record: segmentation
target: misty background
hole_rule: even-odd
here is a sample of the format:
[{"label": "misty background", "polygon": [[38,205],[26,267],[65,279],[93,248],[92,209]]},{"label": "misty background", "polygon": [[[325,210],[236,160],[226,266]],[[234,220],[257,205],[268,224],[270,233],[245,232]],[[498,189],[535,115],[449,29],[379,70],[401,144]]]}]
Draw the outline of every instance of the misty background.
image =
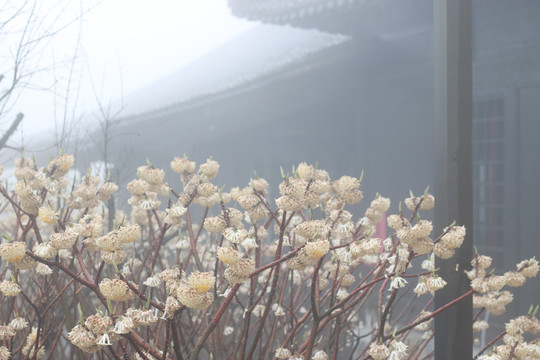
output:
[{"label": "misty background", "polygon": [[[105,1],[84,5],[62,2],[37,2],[39,9],[26,8],[24,14],[35,16],[37,29],[47,28],[46,23],[60,31],[37,48],[26,64],[33,74],[0,112],[0,131],[5,132],[19,111],[26,115],[0,156],[6,167],[17,155],[33,153],[41,166],[60,151],[76,154],[76,168],[83,174],[90,165],[96,171],[108,171],[122,189],[116,199],[118,208],[127,207],[125,184],[135,177],[136,168],[149,160],[154,166],[168,170],[173,157],[185,154],[199,164],[211,156],[222,164],[216,183],[227,186],[246,186],[255,173],[271,182],[271,196],[276,197],[281,165],[287,171],[302,161],[316,163],[334,178],[346,175],[359,177],[363,169],[364,210],[377,192],[392,199],[391,213],[397,211],[398,202],[413,192],[419,194],[434,181],[433,100],[433,6],[431,0],[242,0],[182,2],[164,0],[151,3],[140,1]],[[537,226],[540,176],[540,39],[540,2],[536,0],[473,0],[473,130],[474,242],[480,253],[492,256],[498,271],[509,271],[518,261],[540,254]],[[0,90],[8,88],[12,61],[17,52],[19,34],[5,31],[2,43],[0,70],[5,75]],[[524,313],[540,294],[539,279],[531,279],[518,293],[507,314],[511,316]],[[5,14],[18,7],[20,2],[9,1],[1,11]],[[181,185],[170,170],[167,180],[173,187]]]}]

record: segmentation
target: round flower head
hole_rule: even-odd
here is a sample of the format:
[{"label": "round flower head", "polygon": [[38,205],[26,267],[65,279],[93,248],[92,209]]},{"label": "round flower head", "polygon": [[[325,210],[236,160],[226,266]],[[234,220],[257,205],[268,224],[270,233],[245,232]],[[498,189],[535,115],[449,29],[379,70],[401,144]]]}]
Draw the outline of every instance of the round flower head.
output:
[{"label": "round flower head", "polygon": [[311,239],[323,237],[327,236],[328,230],[328,226],[321,220],[313,220],[311,221],[307,221],[302,223],[298,225],[294,228],[294,232],[298,235]]},{"label": "round flower head", "polygon": [[465,227],[461,226],[454,226],[448,230],[446,234],[442,236],[441,240],[441,244],[442,244],[447,248],[452,250],[456,248],[460,247],[464,240],[466,233]]},{"label": "round flower head", "polygon": [[118,235],[118,232],[114,231],[116,232],[111,232],[103,236],[96,239],[96,243],[99,248],[100,249],[104,251],[113,251],[118,249],[121,248],[122,244]]},{"label": "round flower head", "polygon": [[291,196],[285,195],[284,195],[275,200],[277,206],[280,210],[287,211],[296,211],[301,209],[302,207],[302,202]]},{"label": "round flower head", "polygon": [[235,269],[234,270],[234,271],[243,276],[249,276],[249,274],[255,270],[255,261],[251,259],[247,258],[243,258],[235,264],[230,267]]},{"label": "round flower head", "polygon": [[48,259],[52,258],[57,255],[58,250],[49,242],[44,242],[42,243],[38,243],[34,246],[33,251],[34,254],[44,259]]},{"label": "round flower head", "polygon": [[224,336],[228,336],[234,333],[234,328],[229,326],[227,327],[225,327],[223,334]]},{"label": "round flower head", "polygon": [[420,220],[417,224],[413,226],[410,230],[414,235],[415,238],[424,238],[428,237],[431,233],[433,229],[433,226],[431,222],[426,220]]},{"label": "round flower head", "polygon": [[159,277],[160,276],[155,275],[150,277],[149,277],[145,280],[143,284],[149,287],[155,288],[160,286],[161,281]]},{"label": "round flower head", "polygon": [[20,317],[16,317],[11,321],[9,325],[15,330],[18,331],[28,327],[28,323],[24,318]]},{"label": "round flower head", "polygon": [[518,264],[517,265],[518,270],[521,274],[527,278],[535,277],[537,274],[539,270],[539,261],[533,258],[532,259],[526,260],[523,261]]},{"label": "round flower head", "polygon": [[274,356],[279,359],[289,359],[292,355],[290,351],[288,349],[279,347],[281,348],[277,348]]},{"label": "round flower head", "polygon": [[204,220],[204,227],[208,232],[217,234],[221,233],[227,228],[227,224],[225,220],[221,216],[217,216],[215,217],[209,217]]},{"label": "round flower head", "polygon": [[206,197],[202,196],[198,196],[194,198],[194,203],[199,205],[203,207],[211,208],[212,207],[219,202],[219,197],[217,193],[216,194]]},{"label": "round flower head", "polygon": [[424,255],[429,253],[433,251],[434,245],[431,239],[429,238],[418,238],[420,239],[416,239],[409,244],[412,247],[413,251],[420,255]]},{"label": "round flower head", "polygon": [[346,287],[347,287],[353,284],[355,281],[356,280],[354,275],[350,273],[348,273],[344,275],[341,281],[341,286]]},{"label": "round flower head", "polygon": [[442,289],[447,283],[445,280],[438,276],[435,276],[429,279],[429,281],[428,287],[429,287],[431,291],[436,291]]},{"label": "round flower head", "polygon": [[328,253],[328,252],[330,248],[330,242],[327,240],[320,240],[322,241],[308,242],[307,242],[304,249],[305,249],[306,254],[310,257],[315,259],[319,259]]},{"label": "round flower head", "polygon": [[341,288],[337,291],[336,295],[336,299],[338,299],[340,301],[344,299],[349,295],[348,291],[344,288]]},{"label": "round flower head", "polygon": [[60,233],[55,233],[51,235],[50,240],[51,245],[58,249],[70,249],[74,245],[77,240],[79,234],[77,233],[76,229],[72,228],[67,228],[64,232]]},{"label": "round flower head", "polygon": [[100,348],[96,344],[96,339],[94,335],[90,331],[85,329],[82,325],[76,325],[68,334],[68,340],[73,344],[78,347],[87,352],[95,352],[93,351],[88,351],[96,348]]},{"label": "round flower head", "polygon": [[130,193],[134,195],[142,195],[147,191],[149,186],[147,182],[141,179],[136,179],[127,184],[127,188]]},{"label": "round flower head", "polygon": [[93,238],[86,238],[88,239],[84,239],[83,242],[85,249],[92,252],[99,251],[100,249],[97,243],[97,239]]},{"label": "round flower head", "polygon": [[504,276],[505,284],[511,287],[518,287],[522,286],[526,282],[526,278],[525,277],[522,273],[513,271],[509,271],[504,274]]},{"label": "round flower head", "polygon": [[479,332],[485,330],[489,328],[489,323],[484,320],[478,320],[473,323],[473,332]]},{"label": "round flower head", "polygon": [[[402,359],[406,355],[406,351],[408,347],[407,345],[400,341],[395,340],[397,341],[393,341],[390,345],[390,347],[392,351],[395,355],[395,359]],[[389,359],[393,358],[391,357],[391,355]]]},{"label": "round flower head", "polygon": [[172,318],[177,310],[181,308],[182,305],[176,297],[172,296],[168,296],[165,303],[165,312],[161,318],[162,319]]},{"label": "round flower head", "polygon": [[0,257],[5,261],[10,263],[14,263],[24,258],[26,249],[26,246],[24,242],[13,242],[11,243],[5,243],[0,245]]},{"label": "round flower head", "polygon": [[425,195],[427,196],[419,197],[414,197],[406,198],[405,200],[405,204],[409,210],[414,211],[417,206],[419,205],[419,209],[422,210],[430,210],[434,207],[435,199],[433,195],[429,194]]},{"label": "round flower head", "polygon": [[342,176],[340,179],[334,182],[334,187],[336,191],[340,194],[341,194],[348,191],[354,190],[359,188],[361,184],[359,180],[359,179],[353,177],[347,176]]},{"label": "round flower head", "polygon": [[34,358],[34,353],[36,359],[39,359],[43,357],[45,351],[44,347],[42,347],[38,350],[36,354],[35,353],[35,345],[34,347],[37,337],[37,328],[33,327],[30,333],[27,335],[24,347],[22,348],[21,353],[28,358]]},{"label": "round flower head", "polygon": [[38,263],[36,266],[35,270],[37,274],[42,275],[49,275],[53,273],[52,269],[48,266],[42,263]]},{"label": "round flower head", "polygon": [[249,250],[254,249],[259,247],[255,238],[253,237],[247,237],[241,244],[243,248],[249,251]]},{"label": "round flower head", "polygon": [[127,317],[130,317],[133,321],[134,327],[150,325],[158,321],[157,317],[152,310],[146,310],[136,309],[130,308],[126,313]]},{"label": "round flower head", "polygon": [[74,164],[74,159],[73,155],[64,154],[51,161],[48,167],[48,170],[51,175],[50,176],[55,179],[58,179],[64,176]]},{"label": "round flower head", "polygon": [[32,190],[27,184],[21,181],[18,181],[15,186],[15,192],[19,195],[19,199],[21,206],[22,210],[28,213],[33,215],[37,215],[39,211],[40,199]]},{"label": "round flower head", "polygon": [[260,199],[255,195],[251,194],[244,194],[246,195],[242,195],[237,198],[237,201],[242,208],[246,210],[250,210],[254,208],[260,203]]},{"label": "round flower head", "polygon": [[105,333],[109,331],[109,328],[114,324],[111,318],[107,316],[100,316],[102,315],[92,315],[88,317],[85,321],[85,325],[87,329],[91,331],[95,334],[99,334],[100,335]]},{"label": "round flower head", "polygon": [[272,309],[274,313],[275,316],[278,317],[285,316],[286,314],[285,310],[284,309],[280,304],[276,303],[274,305],[273,303]]},{"label": "round flower head", "polygon": [[363,192],[361,190],[355,189],[357,190],[352,190],[345,192],[341,194],[340,195],[341,200],[346,204],[354,204],[358,203],[362,200],[363,196]]},{"label": "round flower head", "polygon": [[415,293],[419,296],[430,292],[430,289],[426,281],[422,280],[419,279],[419,281],[417,285],[413,291]]},{"label": "round flower head", "polygon": [[190,275],[187,281],[191,288],[195,289],[200,292],[203,293],[207,291],[214,286],[216,279],[212,273],[208,272],[195,272]]},{"label": "round flower head", "polygon": [[21,289],[19,285],[14,282],[6,280],[5,280],[0,283],[0,290],[5,296],[12,297],[17,296],[21,291]]},{"label": "round flower head", "polygon": [[242,254],[232,248],[228,247],[219,247],[217,251],[217,255],[218,259],[228,265],[233,265],[240,261],[241,257],[242,259]]},{"label": "round flower head", "polygon": [[136,241],[140,237],[141,229],[139,225],[135,224],[136,225],[124,226],[120,227],[117,232],[117,236],[119,241],[124,244],[129,243]]},{"label": "round flower head", "polygon": [[164,270],[160,273],[159,277],[167,283],[176,281],[180,279],[180,269],[177,267],[172,267],[174,268],[169,268]]},{"label": "round flower head", "polygon": [[314,169],[313,165],[308,165],[307,163],[303,162],[298,165],[296,172],[297,174],[301,179],[308,180],[312,178],[314,174]]},{"label": "round flower head", "polygon": [[225,216],[224,212],[222,210],[221,216],[226,219],[227,216],[232,227],[240,227],[242,223],[243,214],[240,210],[233,208],[227,208],[225,209],[226,217]]},{"label": "round flower head", "polygon": [[207,159],[206,163],[200,165],[199,170],[199,174],[204,175],[207,180],[210,180],[216,177],[217,174],[220,166],[218,162],[210,159]]},{"label": "round flower head", "polygon": [[129,316],[120,316],[116,321],[113,331],[117,334],[126,334],[130,332],[134,327],[134,323],[133,319]]},{"label": "round flower head", "polygon": [[438,257],[442,259],[448,259],[455,255],[455,251],[446,247],[441,243],[440,242],[436,244],[435,243],[433,250],[434,254]]},{"label": "round flower head", "polygon": [[107,264],[118,264],[122,263],[125,259],[126,255],[125,251],[122,249],[116,249],[118,250],[110,251],[103,251],[101,254],[101,259]]},{"label": "round flower head", "polygon": [[151,185],[160,185],[163,181],[165,174],[163,170],[162,169],[158,169],[148,166],[142,166],[137,169],[137,176]]},{"label": "round flower head", "polygon": [[233,243],[240,243],[247,238],[248,234],[247,230],[243,229],[228,227],[230,228],[226,228],[223,232],[223,236],[228,240]]},{"label": "round flower head", "polygon": [[118,191],[118,186],[115,184],[111,182],[106,182],[102,184],[98,190],[97,195],[98,199],[103,202],[108,201],[115,192]]},{"label": "round flower head", "polygon": [[296,256],[286,261],[286,265],[292,270],[303,270],[307,266],[302,260],[300,256]]},{"label": "round flower head", "polygon": [[423,200],[421,204],[420,205],[420,209],[423,210],[429,210],[433,209],[435,204],[435,200],[434,196],[428,193],[427,195],[423,197]]},{"label": "round flower head", "polygon": [[100,237],[102,230],[103,220],[101,216],[93,215],[86,215],[80,219],[75,228],[79,235],[87,238],[92,237]]},{"label": "round flower head", "polygon": [[129,300],[133,298],[135,294],[133,292],[125,282],[119,279],[111,279],[105,278],[100,282],[99,287],[100,290],[107,299],[112,300],[121,301],[125,301]]},{"label": "round flower head", "polygon": [[252,179],[251,184],[251,185],[255,191],[262,192],[264,193],[266,190],[268,186],[268,182],[264,179],[262,178],[258,178],[256,179]]},{"label": "round flower head", "polygon": [[192,288],[186,284],[184,284],[178,288],[177,293],[177,297],[180,302],[187,307],[192,308],[198,310],[205,310],[210,306],[213,301],[213,292],[207,292],[203,293],[197,290]]},{"label": "round flower head", "polygon": [[341,263],[340,262],[338,267],[338,264],[335,263],[331,265],[330,265],[328,269],[329,274],[332,278],[337,277],[335,276],[340,277],[344,276],[348,273],[350,268],[347,264]]},{"label": "round flower head", "polygon": [[252,313],[253,313],[253,315],[259,318],[262,316],[265,310],[265,306],[260,304],[259,304],[255,306]]},{"label": "round flower head", "polygon": [[389,227],[397,231],[397,230],[401,230],[404,226],[408,227],[409,223],[408,220],[405,219],[398,215],[394,214],[387,217],[387,223]]},{"label": "round flower head", "polygon": [[181,224],[183,220],[182,216],[187,212],[187,208],[179,204],[177,204],[168,209],[167,210],[166,208],[167,216],[164,221],[168,224],[175,225]]},{"label": "round flower head", "polygon": [[180,174],[185,173],[193,173],[196,165],[195,162],[189,161],[187,157],[185,156],[181,158],[177,157],[176,156],[170,164],[172,170],[175,172]]},{"label": "round flower head", "polygon": [[375,209],[370,207],[371,208],[366,209],[365,216],[369,220],[371,224],[375,224],[379,223],[382,219],[383,213]]},{"label": "round flower head", "polygon": [[10,325],[6,325],[2,324],[1,326],[0,324],[0,341],[3,340],[8,340],[12,338],[16,333],[14,328]]},{"label": "round flower head", "polygon": [[224,275],[227,280],[231,283],[240,283],[245,281],[249,279],[249,274],[255,270],[255,263],[253,260],[245,258],[240,260],[236,263],[225,270]]},{"label": "round flower head", "polygon": [[408,282],[403,278],[398,276],[392,279],[389,289],[389,291],[393,291],[392,290],[405,287]]},{"label": "round flower head", "polygon": [[382,213],[387,212],[391,204],[390,199],[383,197],[378,197],[378,198],[372,201],[370,207],[377,211]]},{"label": "round flower head", "polygon": [[45,187],[50,194],[55,195],[62,189],[63,189],[67,186],[69,182],[67,178],[54,179],[46,178],[45,174],[41,173],[43,177],[43,180],[36,178],[32,186],[36,191],[43,187],[43,182]]},{"label": "round flower head", "polygon": [[328,359],[328,355],[322,350],[316,351],[312,358],[312,360],[326,360]]},{"label": "round flower head", "polygon": [[268,210],[261,204],[259,204],[259,205],[255,207],[248,210],[247,209],[246,221],[250,222],[251,223],[255,223],[260,220],[265,218],[268,214]]},{"label": "round flower head", "polygon": [[11,358],[11,353],[7,347],[5,346],[0,346],[0,360],[7,360]]},{"label": "round flower head", "polygon": [[41,220],[45,223],[49,224],[53,224],[57,219],[58,215],[51,209],[47,207],[40,207],[39,210],[38,215]]},{"label": "round flower head", "polygon": [[374,360],[383,360],[388,358],[390,354],[390,350],[388,349],[386,345],[382,344],[377,345],[379,344],[372,343],[369,348],[368,353]]},{"label": "round flower head", "polygon": [[156,193],[149,193],[147,196],[135,202],[132,202],[132,205],[136,206],[144,210],[154,210],[158,209],[161,203],[156,197]]},{"label": "round flower head", "polygon": [[209,182],[205,182],[200,184],[197,186],[197,195],[200,196],[205,197],[209,197],[215,194],[217,190],[217,186]]}]

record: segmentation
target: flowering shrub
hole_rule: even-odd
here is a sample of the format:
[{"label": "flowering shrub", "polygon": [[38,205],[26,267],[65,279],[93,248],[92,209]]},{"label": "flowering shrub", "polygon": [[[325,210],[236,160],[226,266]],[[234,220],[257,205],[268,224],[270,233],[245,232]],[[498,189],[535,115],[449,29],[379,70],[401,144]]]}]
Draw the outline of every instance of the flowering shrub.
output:
[{"label": "flowering shrub", "polygon": [[[101,358],[128,359],[255,359],[304,359],[353,358],[392,359],[419,358],[434,335],[429,324],[437,314],[465,298],[473,295],[474,307],[501,315],[512,298],[511,292],[502,288],[519,286],[538,273],[538,261],[532,259],[519,262],[515,271],[494,276],[489,256],[476,255],[466,272],[471,281],[471,290],[440,308],[429,311],[434,293],[446,285],[434,265],[434,257],[451,258],[465,240],[466,228],[452,224],[436,235],[430,221],[420,219],[419,213],[433,209],[436,199],[429,193],[403,200],[407,210],[385,217],[391,201],[379,195],[358,219],[347,208],[362,201],[361,179],[345,176],[332,181],[325,171],[303,163],[290,176],[284,174],[276,202],[268,200],[268,184],[263,178],[253,178],[245,188],[233,188],[227,192],[212,183],[220,167],[213,159],[199,166],[185,157],[172,160],[171,169],[180,175],[178,183],[166,184],[164,170],[142,165],[137,171],[137,178],[129,183],[131,215],[118,211],[110,215],[104,203],[119,189],[116,185],[91,174],[74,183],[66,177],[75,160],[71,155],[61,155],[39,170],[30,158],[16,160],[14,189],[0,186],[4,200],[1,216],[3,239],[0,248],[2,320],[0,327],[0,360],[15,358],[91,358],[87,353],[99,353]],[[540,358],[538,340],[528,340],[527,334],[540,332],[540,324],[533,311],[509,322],[504,332],[476,355],[476,359]],[[412,290],[419,299],[403,306],[398,295]],[[375,229],[384,220],[392,235],[380,239]],[[360,309],[373,309],[374,321],[362,324]],[[486,330],[488,323],[476,320],[474,331]],[[499,340],[504,344],[491,348]],[[412,304],[423,304],[420,310]]]}]

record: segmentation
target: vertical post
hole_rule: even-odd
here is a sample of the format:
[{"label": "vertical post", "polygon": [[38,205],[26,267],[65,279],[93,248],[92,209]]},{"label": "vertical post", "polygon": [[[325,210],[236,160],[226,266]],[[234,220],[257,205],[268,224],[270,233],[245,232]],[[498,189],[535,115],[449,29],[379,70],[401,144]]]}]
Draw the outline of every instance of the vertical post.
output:
[{"label": "vertical post", "polygon": [[[440,231],[455,220],[457,225],[464,225],[467,230],[467,235],[461,248],[457,250],[455,257],[449,260],[437,260],[436,267],[440,268],[439,273],[448,283],[446,287],[435,294],[435,305],[436,309],[469,290],[469,281],[462,271],[468,269],[472,255],[472,95],[472,54],[471,35],[472,29],[471,0],[434,0],[434,80],[435,180],[434,194],[436,198],[435,217],[435,230]],[[435,359],[440,360],[470,359],[472,355],[472,299],[469,298],[440,314],[435,320]]]}]

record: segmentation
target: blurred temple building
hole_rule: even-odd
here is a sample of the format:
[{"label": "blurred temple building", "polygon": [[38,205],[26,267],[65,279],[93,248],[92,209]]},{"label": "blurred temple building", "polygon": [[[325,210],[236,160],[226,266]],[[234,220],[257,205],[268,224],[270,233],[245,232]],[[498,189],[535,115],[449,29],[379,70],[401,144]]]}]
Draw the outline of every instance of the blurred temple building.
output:
[{"label": "blurred temple building", "polygon": [[[128,169],[135,169],[149,158],[154,166],[166,168],[173,157],[185,154],[199,163],[212,156],[222,164],[218,181],[228,187],[247,185],[254,172],[268,180],[276,188],[281,179],[280,166],[290,172],[291,167],[303,161],[317,163],[333,177],[344,175],[358,176],[365,170],[363,185],[365,208],[377,192],[394,200],[391,211],[397,211],[397,202],[407,196],[411,188],[417,195],[433,182],[434,157],[433,124],[433,6],[431,0],[228,0],[233,15],[261,24],[192,64],[128,97],[116,133],[125,134],[124,141],[111,143],[111,153],[119,153],[129,147]],[[479,252],[494,257],[494,266],[505,271],[514,269],[516,262],[540,254],[537,226],[540,198],[540,0],[473,0],[473,81],[474,101],[473,122],[474,240]],[[514,309],[524,313],[540,294],[540,281],[530,280],[514,302]]]}]

